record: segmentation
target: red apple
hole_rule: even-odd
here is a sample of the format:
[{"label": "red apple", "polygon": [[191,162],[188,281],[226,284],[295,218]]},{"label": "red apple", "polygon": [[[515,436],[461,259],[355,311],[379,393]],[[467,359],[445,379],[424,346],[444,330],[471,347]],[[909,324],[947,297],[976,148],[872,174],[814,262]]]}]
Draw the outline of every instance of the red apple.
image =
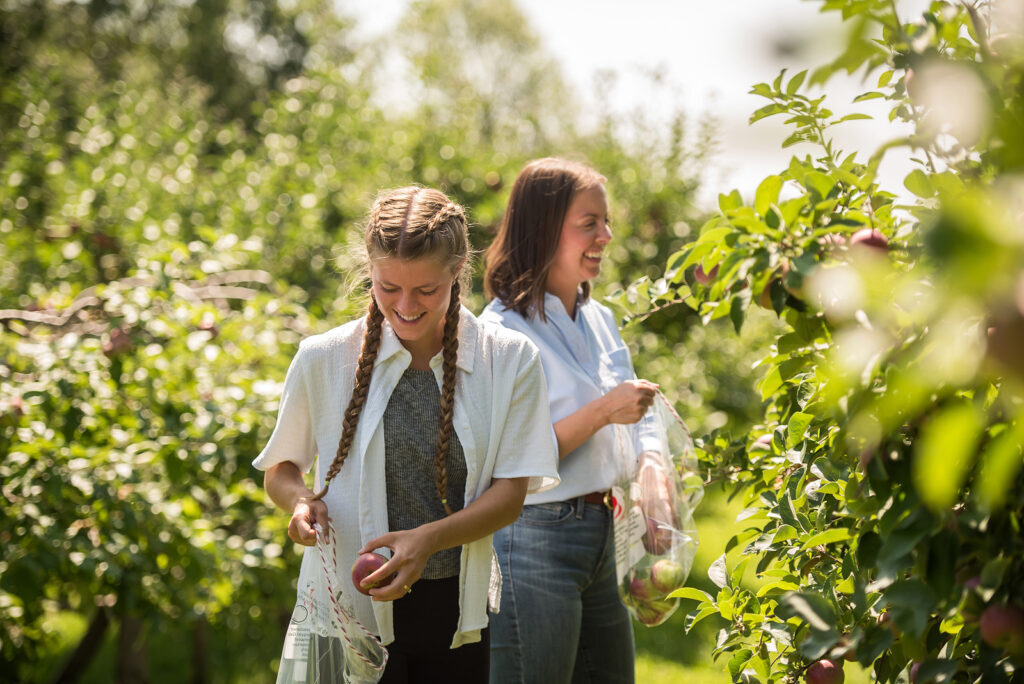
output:
[{"label": "red apple", "polygon": [[649,601],[655,599],[659,594],[655,588],[651,580],[641,576],[633,578],[630,582],[630,594],[635,598],[641,601]]},{"label": "red apple", "polygon": [[102,350],[105,355],[111,358],[126,353],[131,349],[132,345],[131,337],[124,329],[117,327],[110,330],[108,338],[102,345]]},{"label": "red apple", "polygon": [[649,553],[660,556],[665,554],[671,549],[673,538],[673,532],[671,527],[653,518],[647,518],[646,524],[647,530],[642,540],[645,548]]},{"label": "red apple", "polygon": [[1024,652],[1024,611],[1016,606],[990,605],[982,612],[979,623],[979,627],[982,639],[991,646],[1002,649],[1010,653],[1019,653]]},{"label": "red apple", "polygon": [[888,252],[888,240],[879,230],[871,228],[864,228],[856,232],[851,236],[850,241],[851,247],[861,246],[882,252]]},{"label": "red apple", "polygon": [[655,588],[662,592],[663,594],[667,594],[682,586],[686,580],[687,574],[684,567],[678,563],[668,559],[660,559],[651,566],[651,580]]},{"label": "red apple", "polygon": [[384,556],[374,552],[364,553],[358,556],[352,567],[352,582],[356,589],[361,593],[368,595],[370,589],[387,585],[393,579],[394,575],[388,578],[384,581],[380,581],[365,587],[361,584],[362,580],[384,565],[389,560]]},{"label": "red apple", "polygon": [[706,273],[703,268],[702,265],[698,264],[694,272],[694,277],[697,282],[705,286],[709,285],[713,279],[717,276],[719,269],[718,265],[715,265],[710,271]]},{"label": "red apple", "polygon": [[634,614],[641,623],[648,626],[654,626],[662,623],[672,613],[678,602],[678,599],[668,600],[654,601],[639,603],[635,606]]},{"label": "red apple", "polygon": [[841,663],[828,659],[824,659],[813,663],[806,671],[805,675],[807,684],[843,684],[845,677]]}]

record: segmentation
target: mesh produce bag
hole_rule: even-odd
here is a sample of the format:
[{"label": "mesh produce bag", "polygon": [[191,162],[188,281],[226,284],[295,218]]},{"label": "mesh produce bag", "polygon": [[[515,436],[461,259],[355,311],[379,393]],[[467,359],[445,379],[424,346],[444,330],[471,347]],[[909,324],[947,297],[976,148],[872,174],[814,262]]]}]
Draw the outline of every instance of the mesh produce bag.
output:
[{"label": "mesh produce bag", "polygon": [[317,550],[321,566],[306,580],[301,577],[297,600],[286,634],[276,682],[280,684],[374,684],[382,677],[387,660],[387,651],[377,638],[356,619],[350,596],[334,588],[338,577],[334,529],[329,529],[329,540],[317,526]]},{"label": "mesh produce bag", "polygon": [[[620,597],[632,615],[641,623],[650,626],[661,624],[677,609],[679,598],[667,598],[671,592],[685,584],[699,543],[693,513],[703,495],[703,482],[698,474],[694,447],[686,426],[660,391],[643,421],[636,426],[617,426],[619,450],[623,458],[622,479],[613,490],[613,510],[618,581]],[[634,439],[637,430],[646,431],[645,450],[639,453],[638,440]],[[660,445],[656,451],[651,449],[652,435]]]}]

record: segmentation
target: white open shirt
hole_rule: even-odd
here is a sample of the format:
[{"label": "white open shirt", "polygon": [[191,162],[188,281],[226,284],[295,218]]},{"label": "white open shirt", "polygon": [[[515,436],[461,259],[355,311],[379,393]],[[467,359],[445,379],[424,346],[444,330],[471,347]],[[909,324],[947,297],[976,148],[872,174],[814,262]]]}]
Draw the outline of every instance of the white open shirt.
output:
[{"label": "white open shirt", "polygon": [[[529,492],[539,492],[559,484],[557,447],[549,414],[545,381],[536,347],[524,336],[497,326],[481,323],[464,307],[460,318],[453,428],[464,450],[467,466],[465,501],[467,506],[490,486],[492,478],[530,477]],[[365,318],[303,340],[286,376],[275,429],[265,449],[252,464],[263,471],[280,462],[292,461],[305,473],[317,462],[316,487],[320,487],[340,440],[342,417],[350,398],[365,325]],[[385,320],[372,379],[350,453],[324,499],[337,534],[338,568],[350,569],[362,545],[388,531],[384,461],[383,413],[393,391],[412,358]],[[480,632],[488,623],[486,612],[489,603],[496,612],[500,576],[493,558],[491,535],[462,547],[460,576],[460,618],[451,648],[480,640]],[[353,596],[357,618],[387,644],[394,640],[391,602],[375,602],[351,588],[347,575],[337,585]],[[305,549],[298,586],[303,586],[309,573],[322,571],[315,547]],[[437,354],[430,362],[440,389],[442,381],[442,354]]]}]

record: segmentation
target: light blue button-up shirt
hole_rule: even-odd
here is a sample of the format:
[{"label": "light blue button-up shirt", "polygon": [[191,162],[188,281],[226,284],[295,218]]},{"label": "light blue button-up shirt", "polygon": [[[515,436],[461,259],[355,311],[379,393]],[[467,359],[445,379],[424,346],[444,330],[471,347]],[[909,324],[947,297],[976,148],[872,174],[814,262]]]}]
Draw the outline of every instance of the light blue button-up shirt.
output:
[{"label": "light blue button-up shirt", "polygon": [[[556,423],[603,395],[622,382],[636,378],[629,350],[622,339],[611,310],[590,298],[579,303],[575,319],[569,315],[560,299],[546,292],[544,302],[546,321],[535,315],[525,318],[494,299],[481,314],[481,320],[495,322],[527,335],[538,347],[546,381],[552,421]],[[561,459],[559,466],[560,484],[553,489],[528,495],[525,504],[534,504],[571,499],[592,492],[606,490],[633,471],[636,456],[643,450],[660,450],[660,441],[646,419],[637,426],[604,426],[579,447]]]}]

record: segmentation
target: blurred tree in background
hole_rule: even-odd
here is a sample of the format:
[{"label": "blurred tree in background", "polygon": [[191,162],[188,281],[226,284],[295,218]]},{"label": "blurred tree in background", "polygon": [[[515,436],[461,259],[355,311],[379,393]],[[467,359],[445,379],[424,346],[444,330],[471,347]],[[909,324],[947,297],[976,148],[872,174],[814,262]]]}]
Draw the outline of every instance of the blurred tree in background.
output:
[{"label": "blurred tree in background", "polygon": [[[661,128],[636,116],[606,115],[584,128],[566,84],[512,0],[476,3],[442,0],[412,3],[392,40],[360,45],[352,36],[352,23],[321,1],[189,3],[11,0],[0,7],[0,518],[0,681],[264,681],[274,666],[293,599],[297,556],[285,541],[285,517],[270,508],[250,462],[270,435],[285,369],[300,339],[357,315],[362,220],[377,190],[413,182],[440,187],[471,208],[474,244],[482,250],[498,225],[510,183],[526,159],[553,153],[587,159],[608,177],[616,228],[615,251],[600,288],[606,294],[653,270],[659,259],[685,245],[703,218],[693,203],[702,167],[711,153],[711,125],[679,117]],[[654,316],[630,338],[641,374],[658,379],[698,432],[725,425],[739,429],[753,421],[759,402],[751,387],[747,346],[724,343],[692,314]],[[397,82],[381,69],[390,42],[409,68]]]}]

